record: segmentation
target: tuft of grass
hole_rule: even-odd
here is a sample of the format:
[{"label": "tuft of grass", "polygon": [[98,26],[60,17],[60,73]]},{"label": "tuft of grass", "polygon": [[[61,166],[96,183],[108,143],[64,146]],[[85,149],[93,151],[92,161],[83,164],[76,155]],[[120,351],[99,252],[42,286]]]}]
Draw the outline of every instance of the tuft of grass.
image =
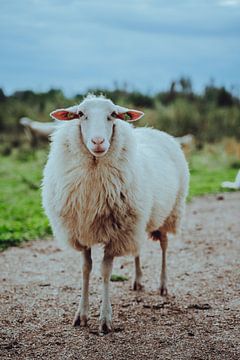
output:
[{"label": "tuft of grass", "polygon": [[113,282],[119,282],[128,281],[128,277],[126,276],[114,274],[112,274],[110,280]]}]

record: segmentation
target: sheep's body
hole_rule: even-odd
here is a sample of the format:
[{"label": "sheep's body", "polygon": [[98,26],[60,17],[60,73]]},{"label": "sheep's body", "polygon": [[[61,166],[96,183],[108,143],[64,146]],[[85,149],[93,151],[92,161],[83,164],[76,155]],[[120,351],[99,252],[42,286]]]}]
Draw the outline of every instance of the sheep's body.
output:
[{"label": "sheep's body", "polygon": [[25,128],[30,130],[34,136],[38,137],[36,136],[42,137],[46,139],[48,139],[49,135],[55,130],[57,123],[51,122],[41,122],[35,121],[29,118],[25,117],[24,117],[20,119],[20,124],[24,126]]},{"label": "sheep's body", "polygon": [[24,128],[25,133],[32,146],[33,147],[37,146],[38,142],[43,140],[44,141],[48,140],[51,133],[53,133],[56,128],[57,124],[56,122],[50,122],[44,123],[36,121],[31,120],[30,118],[24,117],[20,119],[20,124],[25,127]]},{"label": "sheep's body", "polygon": [[44,171],[43,188],[43,205],[50,220],[55,237],[60,240],[83,252],[83,285],[81,301],[73,325],[86,325],[89,305],[89,279],[92,266],[91,247],[101,243],[104,247],[104,255],[102,263],[103,295],[101,310],[101,331],[108,332],[111,328],[111,308],[109,296],[109,282],[114,257],[130,254],[135,255],[135,275],[134,290],[141,289],[141,279],[142,275],[139,255],[141,242],[150,237],[154,240],[159,240],[162,248],[161,295],[167,294],[166,279],[166,264],[167,232],[176,232],[180,225],[183,214],[189,179],[188,167],[181,148],[173,138],[165,133],[147,128],[135,129],[125,121],[116,118],[126,116],[136,119],[142,116],[141,112],[117,106],[107,99],[88,98],[77,107],[57,110],[53,113],[57,119],[71,121],[58,127],[53,134],[50,155]]},{"label": "sheep's body", "polygon": [[52,226],[56,238],[69,243],[75,248],[80,250],[101,243],[109,247],[109,251],[115,256],[139,253],[139,243],[149,234],[161,228],[165,227],[167,231],[176,232],[181,219],[188,186],[188,170],[185,159],[179,146],[171,136],[159,131],[145,128],[137,129],[119,119],[115,127],[113,141],[109,152],[103,159],[97,160],[92,157],[79,139],[78,121],[60,126],[54,134],[51,152],[44,172],[43,191],[43,204]]}]

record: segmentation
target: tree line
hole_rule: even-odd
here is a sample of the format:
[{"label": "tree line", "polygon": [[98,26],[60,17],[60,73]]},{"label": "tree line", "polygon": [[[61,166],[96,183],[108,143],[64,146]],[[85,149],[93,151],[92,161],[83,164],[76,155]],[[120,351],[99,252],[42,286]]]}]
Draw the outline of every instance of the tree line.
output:
[{"label": "tree line", "polygon": [[216,86],[213,83],[207,84],[201,94],[194,92],[190,78],[182,78],[178,80],[172,81],[168,89],[152,95],[137,91],[130,91],[124,88],[117,87],[113,90],[103,89],[90,89],[85,93],[77,94],[71,98],[66,97],[61,89],[52,89],[47,92],[41,93],[36,93],[31,90],[17,91],[8,97],[1,88],[0,91],[0,124],[1,140],[6,135],[10,133],[13,135],[23,132],[22,126],[19,123],[19,119],[24,116],[40,121],[49,121],[49,114],[54,108],[70,106],[81,101],[88,92],[99,94],[103,94],[110,98],[116,103],[125,106],[142,109],[146,112],[146,116],[140,121],[139,125],[148,125],[168,132],[175,136],[180,136],[190,133],[194,135],[199,142],[215,142],[220,140],[225,137],[232,137],[240,139],[240,99],[232,91],[225,88]]}]

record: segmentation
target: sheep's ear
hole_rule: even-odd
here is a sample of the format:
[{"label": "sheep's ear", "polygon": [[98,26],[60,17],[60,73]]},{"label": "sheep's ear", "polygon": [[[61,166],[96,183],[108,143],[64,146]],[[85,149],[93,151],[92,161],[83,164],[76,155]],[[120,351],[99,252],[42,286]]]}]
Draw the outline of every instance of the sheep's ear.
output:
[{"label": "sheep's ear", "polygon": [[123,107],[117,106],[117,118],[128,121],[128,122],[132,122],[138,120],[145,115],[144,114],[144,113],[140,111],[136,110],[128,109]]},{"label": "sheep's ear", "polygon": [[50,115],[53,119],[67,121],[75,119],[78,119],[80,117],[78,113],[74,111],[75,109],[73,106],[72,108],[66,109],[58,109],[50,113]]}]

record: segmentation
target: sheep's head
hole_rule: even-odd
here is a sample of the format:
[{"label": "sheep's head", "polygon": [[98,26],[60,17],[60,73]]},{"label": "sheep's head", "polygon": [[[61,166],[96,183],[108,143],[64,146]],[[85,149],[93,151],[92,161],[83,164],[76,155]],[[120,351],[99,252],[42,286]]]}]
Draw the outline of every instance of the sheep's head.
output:
[{"label": "sheep's head", "polygon": [[110,100],[103,97],[88,96],[83,102],[76,106],[64,109],[55,110],[50,114],[52,118],[59,120],[68,121],[78,119],[82,136],[86,147],[95,157],[99,157],[105,155],[110,147],[113,131],[114,124],[118,119],[125,120],[129,122],[135,121],[141,118],[144,114],[143,112],[129,109],[116,105]]}]

